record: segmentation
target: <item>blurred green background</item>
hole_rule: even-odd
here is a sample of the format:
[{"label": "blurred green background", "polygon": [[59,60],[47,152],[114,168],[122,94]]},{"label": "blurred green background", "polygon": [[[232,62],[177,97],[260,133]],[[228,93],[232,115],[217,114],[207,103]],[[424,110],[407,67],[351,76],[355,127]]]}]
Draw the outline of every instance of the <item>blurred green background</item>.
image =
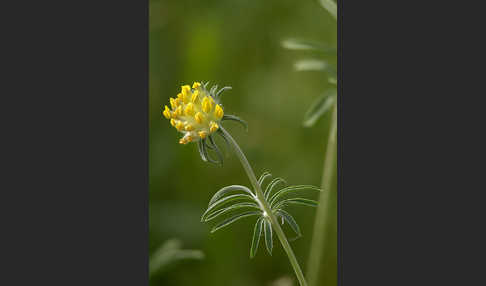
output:
[{"label": "blurred green background", "polygon": [[[199,249],[205,254],[204,259],[181,261],[151,275],[151,285],[179,286],[184,285],[246,285],[298,285],[288,260],[279,242],[275,239],[273,257],[267,254],[262,241],[257,256],[253,259],[248,258],[255,217],[247,218],[213,234],[209,233],[211,225],[201,223],[200,218],[213,194],[222,187],[233,184],[251,185],[236,157],[227,148],[224,168],[201,161],[196,144],[178,145],[180,135],[161,115],[161,107],[180,91],[180,86],[198,81],[208,81],[221,87],[227,85],[234,87],[223,94],[224,113],[238,115],[249,123],[249,131],[245,132],[237,123],[229,122],[223,124],[241,145],[258,177],[264,170],[286,179],[289,184],[307,184],[320,185],[330,114],[325,115],[313,128],[302,128],[302,120],[305,112],[315,98],[330,85],[322,72],[295,72],[293,62],[312,55],[302,51],[291,51],[283,49],[280,44],[283,39],[291,37],[308,39],[323,42],[336,47],[337,29],[335,20],[313,0],[211,0],[207,1],[165,0],[150,0],[149,51],[149,250],[151,257],[164,242],[172,238],[179,239],[184,249]],[[301,227],[304,236],[291,244],[305,274],[312,232],[315,208],[294,206],[289,209]],[[331,251],[326,256],[322,266],[320,285],[336,285],[336,224],[332,224],[327,246]],[[290,237],[295,236],[287,226],[283,227]],[[329,61],[335,63],[335,58],[327,57]],[[294,284],[286,284],[289,277]]]}]

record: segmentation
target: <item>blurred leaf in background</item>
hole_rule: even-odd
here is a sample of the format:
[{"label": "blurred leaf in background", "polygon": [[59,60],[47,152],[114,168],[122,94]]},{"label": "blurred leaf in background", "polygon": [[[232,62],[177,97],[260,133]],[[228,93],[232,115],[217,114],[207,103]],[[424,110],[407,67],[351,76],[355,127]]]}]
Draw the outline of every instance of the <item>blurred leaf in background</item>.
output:
[{"label": "blurred leaf in background", "polygon": [[[337,85],[337,72],[335,64],[323,58],[324,55],[332,58],[335,60],[337,53],[336,48],[327,46],[328,44],[301,39],[289,38],[283,40],[281,43],[282,47],[289,50],[303,51],[313,53],[312,57],[296,60],[294,63],[294,69],[297,71],[316,71],[325,72],[325,77],[327,77],[327,82],[332,85]],[[330,110],[336,100],[337,92],[334,87],[329,87],[318,97],[317,97],[306,112],[304,117],[303,124],[304,127],[312,127],[326,112]],[[316,54],[318,52],[321,54]]]},{"label": "blurred leaf in background", "polygon": [[271,286],[291,286],[295,285],[294,282],[294,280],[289,276],[282,276],[284,277],[279,278],[274,281],[273,281],[268,285]]},{"label": "blurred leaf in background", "polygon": [[337,95],[337,90],[334,88],[330,88],[321,95],[313,102],[308,110],[305,115],[303,123],[304,127],[309,127],[314,125],[318,119],[328,111],[329,111],[335,102]]},{"label": "blurred leaf in background", "polygon": [[204,254],[199,250],[189,250],[181,249],[182,245],[181,241],[177,239],[170,239],[163,243],[151,256],[149,263],[149,276],[166,271],[169,267],[183,260],[200,260],[204,258]]}]

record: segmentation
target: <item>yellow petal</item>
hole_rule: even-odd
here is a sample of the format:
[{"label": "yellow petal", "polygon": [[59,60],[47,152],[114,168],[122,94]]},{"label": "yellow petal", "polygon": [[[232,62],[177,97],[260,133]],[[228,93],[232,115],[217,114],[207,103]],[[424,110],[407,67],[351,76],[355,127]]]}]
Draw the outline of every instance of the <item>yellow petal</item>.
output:
[{"label": "yellow petal", "polygon": [[207,134],[207,132],[205,131],[201,131],[198,133],[199,135],[202,139],[206,138]]},{"label": "yellow petal", "polygon": [[195,90],[195,91],[192,96],[191,98],[191,102],[196,103],[197,103],[199,94],[199,90]]},{"label": "yellow petal", "polygon": [[177,104],[175,99],[171,97],[170,99],[170,103],[172,108],[173,109],[177,108]]},{"label": "yellow petal", "polygon": [[201,112],[197,112],[194,117],[195,119],[198,123],[202,123],[204,119],[204,117],[202,113]]},{"label": "yellow petal", "polygon": [[202,108],[204,112],[209,113],[211,111],[212,107],[211,99],[210,98],[206,96],[207,97],[204,97],[202,104]]},{"label": "yellow petal", "polygon": [[182,99],[185,104],[186,103],[189,101],[192,95],[191,93],[191,89],[189,85],[185,85],[181,87],[183,97],[182,95]]},{"label": "yellow petal", "polygon": [[175,127],[176,125],[176,120],[175,119],[171,119],[170,122],[171,125]]},{"label": "yellow petal", "polygon": [[188,103],[186,106],[184,111],[186,115],[191,116],[194,114],[194,107],[193,103]]},{"label": "yellow petal", "polygon": [[191,90],[191,87],[188,85],[183,85],[182,87],[181,85],[181,90],[182,94],[186,93]]},{"label": "yellow petal", "polygon": [[194,82],[192,88],[196,89],[202,85],[198,82]]},{"label": "yellow petal", "polygon": [[194,130],[194,126],[190,124],[188,124],[185,126],[185,130],[188,131],[190,131]]},{"label": "yellow petal", "polygon": [[178,122],[177,122],[176,126],[174,127],[176,127],[178,131],[182,131],[182,130],[184,127],[184,123],[180,121]]},{"label": "yellow petal", "polygon": [[222,118],[224,114],[223,110],[219,104],[218,103],[215,107],[214,115],[219,119],[221,119]]},{"label": "yellow petal", "polygon": [[213,122],[211,122],[210,127],[210,131],[211,133],[216,131],[219,127],[217,123]]},{"label": "yellow petal", "polygon": [[164,117],[166,117],[168,119],[172,118],[171,117],[170,110],[166,104],[165,106],[165,110],[163,112]]},{"label": "yellow petal", "polygon": [[182,114],[182,106],[178,106],[176,110],[175,111],[175,115],[177,116],[181,116]]}]

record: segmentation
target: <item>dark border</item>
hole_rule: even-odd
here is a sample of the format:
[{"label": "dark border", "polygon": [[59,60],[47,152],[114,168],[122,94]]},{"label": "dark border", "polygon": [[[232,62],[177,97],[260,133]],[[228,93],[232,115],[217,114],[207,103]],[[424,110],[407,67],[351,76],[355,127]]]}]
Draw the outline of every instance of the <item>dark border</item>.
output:
[{"label": "dark border", "polygon": [[148,0],[112,1],[93,1],[53,3],[49,1],[30,3],[10,3],[19,6],[5,9],[12,18],[2,41],[7,49],[2,66],[7,73],[1,87],[9,89],[1,94],[12,101],[2,105],[2,115],[8,128],[2,128],[2,160],[2,212],[1,246],[2,260],[6,266],[0,278],[0,285],[148,285]]}]

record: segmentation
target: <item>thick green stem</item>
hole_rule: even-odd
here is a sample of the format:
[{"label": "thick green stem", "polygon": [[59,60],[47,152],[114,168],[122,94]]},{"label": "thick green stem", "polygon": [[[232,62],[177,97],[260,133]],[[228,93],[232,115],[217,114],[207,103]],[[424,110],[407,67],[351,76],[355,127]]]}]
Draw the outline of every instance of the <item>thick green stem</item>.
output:
[{"label": "thick green stem", "polygon": [[311,245],[311,249],[307,266],[307,278],[309,282],[309,286],[315,286],[317,282],[319,270],[321,263],[325,241],[326,227],[329,223],[328,221],[330,217],[334,217],[333,214],[329,213],[333,208],[330,207],[333,202],[330,200],[332,189],[332,180],[334,173],[337,169],[336,162],[337,144],[336,146],[337,128],[337,103],[335,103],[333,109],[329,134],[324,163],[323,175],[322,176],[321,188],[323,191],[320,195],[318,208],[316,214],[314,226],[314,230]]},{"label": "thick green stem", "polygon": [[284,249],[287,254],[291,264],[295,272],[301,286],[307,286],[304,276],[296,258],[290,245],[284,233],[271,209],[268,203],[265,199],[264,194],[252,169],[246,157],[233,137],[222,127],[219,127],[224,134],[230,144],[233,148],[237,156],[241,162],[256,193],[256,195],[261,204],[261,206],[269,218],[276,233]]}]

